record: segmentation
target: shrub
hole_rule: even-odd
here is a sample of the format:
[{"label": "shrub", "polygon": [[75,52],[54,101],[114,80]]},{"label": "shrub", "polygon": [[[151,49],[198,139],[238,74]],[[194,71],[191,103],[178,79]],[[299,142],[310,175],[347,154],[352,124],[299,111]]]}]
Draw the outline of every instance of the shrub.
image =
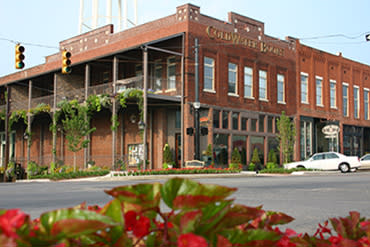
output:
[{"label": "shrub", "polygon": [[276,163],[272,162],[267,162],[266,167],[268,170],[277,168],[277,167]]},{"label": "shrub", "polygon": [[275,164],[279,163],[277,161],[277,157],[276,153],[274,149],[270,149],[268,155],[268,162],[271,162]]},{"label": "shrub", "polygon": [[256,166],[252,161],[250,164],[249,162],[248,170],[251,171],[255,171],[256,167]]},{"label": "shrub", "polygon": [[33,161],[29,161],[31,162],[28,162],[26,170],[29,177],[30,176],[34,176],[39,174],[40,172],[39,167],[37,163]]},{"label": "shrub", "polygon": [[259,165],[261,162],[261,161],[259,157],[259,151],[256,147],[253,151],[251,162],[255,164],[255,165]]}]

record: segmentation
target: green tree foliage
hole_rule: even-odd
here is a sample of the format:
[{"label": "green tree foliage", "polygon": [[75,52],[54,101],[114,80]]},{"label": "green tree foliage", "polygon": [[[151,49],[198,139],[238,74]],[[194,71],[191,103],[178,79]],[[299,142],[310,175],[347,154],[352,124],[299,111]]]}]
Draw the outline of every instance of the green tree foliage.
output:
[{"label": "green tree foliage", "polygon": [[259,159],[259,155],[258,148],[255,148],[253,151],[251,162],[255,164],[255,165],[259,165],[261,162],[260,157]]},{"label": "green tree foliage", "polygon": [[172,165],[173,163],[173,158],[172,153],[168,144],[165,144],[163,151],[163,163],[168,165]]},{"label": "green tree foliage", "polygon": [[294,123],[288,116],[286,116],[284,111],[283,110],[281,117],[277,119],[277,124],[278,132],[277,137],[280,143],[279,149],[281,150],[283,157],[283,163],[287,163],[290,162],[294,147],[295,138],[296,134],[296,131]]},{"label": "green tree foliage", "polygon": [[270,149],[268,155],[268,162],[273,162],[271,163],[277,164],[277,157],[276,153],[274,149]]},{"label": "green tree foliage", "polygon": [[232,153],[231,159],[231,163],[240,164],[241,162],[241,156],[239,150],[235,147]]},{"label": "green tree foliage", "polygon": [[74,153],[74,171],[76,171],[76,153],[83,148],[87,147],[89,140],[83,140],[83,138],[91,133],[97,129],[95,128],[90,128],[90,118],[88,115],[88,108],[84,105],[80,105],[77,100],[73,100],[69,102],[65,101],[61,102],[60,106],[62,111],[64,115],[64,119],[62,121],[63,130],[65,134],[67,141],[68,145],[68,149]]}]

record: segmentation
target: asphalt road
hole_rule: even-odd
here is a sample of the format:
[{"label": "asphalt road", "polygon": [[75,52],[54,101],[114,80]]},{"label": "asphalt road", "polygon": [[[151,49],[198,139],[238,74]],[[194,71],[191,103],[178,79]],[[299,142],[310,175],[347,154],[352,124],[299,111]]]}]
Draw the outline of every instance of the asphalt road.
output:
[{"label": "asphalt road", "polygon": [[[347,216],[349,212],[354,210],[360,212],[362,216],[370,218],[370,172],[360,172],[345,174],[338,172],[331,172],[299,176],[269,176],[201,178],[197,180],[203,183],[213,183],[238,188],[237,192],[231,196],[239,203],[249,206],[256,206],[263,205],[263,209],[283,212],[295,218],[293,222],[281,227],[283,229],[290,227],[298,232],[314,234],[318,223],[322,223],[330,217],[342,217]],[[166,179],[143,179],[129,180],[122,176],[119,181],[115,180],[110,181],[90,181],[40,182],[0,183],[0,208],[19,208],[34,218],[39,217],[41,213],[55,209],[74,206],[84,202],[90,205],[103,205],[112,199],[103,191],[113,187],[144,182],[158,181],[163,183]]]}]

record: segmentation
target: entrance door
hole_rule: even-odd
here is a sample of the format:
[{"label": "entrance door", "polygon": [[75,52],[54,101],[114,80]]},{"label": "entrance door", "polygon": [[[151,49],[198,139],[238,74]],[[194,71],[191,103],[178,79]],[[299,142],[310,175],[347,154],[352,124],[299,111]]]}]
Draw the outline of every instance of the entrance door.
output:
[{"label": "entrance door", "polygon": [[181,167],[181,135],[182,134],[179,133],[175,134],[176,143],[175,148],[175,157],[176,167],[179,168]]}]

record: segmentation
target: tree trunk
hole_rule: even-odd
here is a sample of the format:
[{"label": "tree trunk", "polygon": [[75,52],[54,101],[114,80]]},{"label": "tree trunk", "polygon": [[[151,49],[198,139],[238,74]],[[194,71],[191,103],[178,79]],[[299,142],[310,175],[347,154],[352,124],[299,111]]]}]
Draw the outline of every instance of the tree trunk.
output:
[{"label": "tree trunk", "polygon": [[74,172],[76,172],[76,152],[74,152],[74,161],[73,159]]}]

